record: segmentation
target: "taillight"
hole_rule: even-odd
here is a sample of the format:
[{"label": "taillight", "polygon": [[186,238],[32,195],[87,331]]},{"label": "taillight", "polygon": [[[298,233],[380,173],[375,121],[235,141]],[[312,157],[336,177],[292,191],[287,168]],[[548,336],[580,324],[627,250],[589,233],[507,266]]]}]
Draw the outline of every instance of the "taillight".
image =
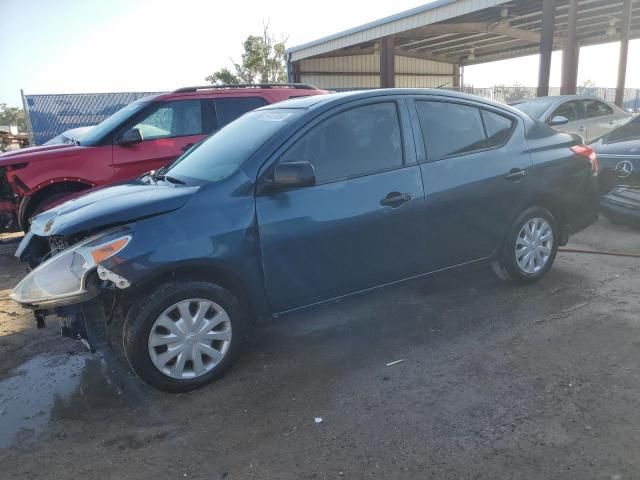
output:
[{"label": "taillight", "polygon": [[572,146],[571,150],[576,154],[584,158],[589,160],[591,164],[593,176],[597,176],[599,172],[599,163],[595,151],[591,148],[584,145]]}]

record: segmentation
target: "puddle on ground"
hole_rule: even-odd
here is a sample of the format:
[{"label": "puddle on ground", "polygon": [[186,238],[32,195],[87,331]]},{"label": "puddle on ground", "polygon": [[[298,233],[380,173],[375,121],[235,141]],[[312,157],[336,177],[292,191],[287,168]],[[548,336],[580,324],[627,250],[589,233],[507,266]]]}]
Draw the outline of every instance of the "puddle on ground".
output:
[{"label": "puddle on ground", "polygon": [[12,376],[0,381],[0,448],[4,448],[27,441],[40,432],[51,422],[68,419],[87,420],[104,413],[104,408],[123,406],[122,392],[110,379],[104,359],[100,354],[83,353],[74,355],[36,356],[14,370]]}]

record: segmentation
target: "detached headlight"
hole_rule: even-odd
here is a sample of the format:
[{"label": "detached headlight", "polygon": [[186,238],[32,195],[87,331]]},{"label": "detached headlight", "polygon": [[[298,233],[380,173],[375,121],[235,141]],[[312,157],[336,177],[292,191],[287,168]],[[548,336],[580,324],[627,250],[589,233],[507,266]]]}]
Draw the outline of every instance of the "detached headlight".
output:
[{"label": "detached headlight", "polygon": [[11,298],[18,303],[35,305],[73,303],[76,297],[82,297],[86,292],[86,277],[99,263],[109,258],[124,249],[131,239],[131,233],[120,228],[114,231],[103,233],[80,242],[54,256],[40,265],[26,276],[14,289]]}]

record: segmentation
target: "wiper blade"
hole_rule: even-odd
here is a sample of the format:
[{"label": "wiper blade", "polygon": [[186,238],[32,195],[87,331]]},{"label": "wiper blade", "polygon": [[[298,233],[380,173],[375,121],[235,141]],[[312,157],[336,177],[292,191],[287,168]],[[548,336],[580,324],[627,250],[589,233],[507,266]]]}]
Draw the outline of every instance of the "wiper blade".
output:
[{"label": "wiper blade", "polygon": [[157,177],[157,178],[161,180],[165,180],[171,183],[184,185],[187,183],[183,181],[174,177],[167,175],[161,175]]},{"label": "wiper blade", "polygon": [[157,182],[159,179],[163,179],[160,177],[163,177],[167,167],[165,166],[164,166],[151,173],[150,177],[152,180]]},{"label": "wiper blade", "polygon": [[164,166],[157,170],[151,175],[151,179],[157,183],[159,181],[167,181],[174,184],[178,184],[185,185],[186,182],[172,176],[164,174],[168,170],[168,166]]}]

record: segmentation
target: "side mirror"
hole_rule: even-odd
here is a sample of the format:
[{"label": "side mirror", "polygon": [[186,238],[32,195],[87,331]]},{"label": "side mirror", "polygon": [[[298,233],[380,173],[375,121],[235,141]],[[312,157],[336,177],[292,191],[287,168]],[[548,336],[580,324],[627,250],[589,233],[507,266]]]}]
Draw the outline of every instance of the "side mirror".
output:
[{"label": "side mirror", "polygon": [[117,139],[116,143],[120,145],[128,145],[136,143],[142,142],[143,140],[142,134],[138,128],[133,128],[126,131]]},{"label": "side mirror", "polygon": [[550,120],[549,125],[553,127],[556,126],[560,126],[569,123],[569,121],[566,117],[562,116],[555,116]]},{"label": "side mirror", "polygon": [[312,164],[306,161],[281,163],[275,168],[272,181],[269,183],[274,186],[289,187],[305,187],[315,185],[315,172]]}]

